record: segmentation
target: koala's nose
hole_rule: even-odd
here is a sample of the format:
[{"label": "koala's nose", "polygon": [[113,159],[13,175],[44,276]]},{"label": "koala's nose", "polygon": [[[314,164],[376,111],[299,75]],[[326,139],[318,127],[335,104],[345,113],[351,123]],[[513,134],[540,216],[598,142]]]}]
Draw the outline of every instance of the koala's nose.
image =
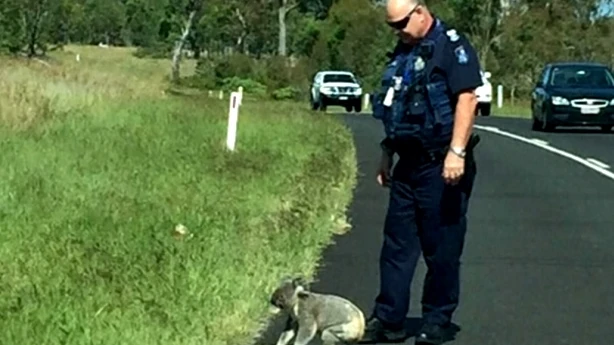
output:
[{"label": "koala's nose", "polygon": [[280,303],[279,302],[278,298],[272,297],[270,300],[270,304],[272,304],[274,306],[279,308]]}]

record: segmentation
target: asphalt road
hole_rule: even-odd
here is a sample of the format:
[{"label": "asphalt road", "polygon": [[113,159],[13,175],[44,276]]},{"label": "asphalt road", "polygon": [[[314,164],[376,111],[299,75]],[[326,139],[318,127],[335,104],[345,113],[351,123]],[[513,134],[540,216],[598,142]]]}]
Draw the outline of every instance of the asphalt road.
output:
[{"label": "asphalt road", "polygon": [[[461,303],[454,319],[463,329],[450,344],[527,345],[601,344],[610,345],[614,340],[614,181],[576,162],[538,147],[479,129],[482,140],[477,148],[478,174],[470,208],[468,233],[462,267]],[[378,289],[378,259],[382,238],[382,225],[387,202],[387,191],[376,184],[374,174],[379,158],[378,143],[382,131],[380,125],[369,116],[345,115],[345,120],[354,133],[358,154],[360,176],[350,213],[353,229],[349,234],[336,238],[336,244],[327,248],[314,290],[339,294],[350,298],[369,315]],[[589,157],[614,166],[614,134],[606,134],[593,130],[582,130],[547,133],[532,132],[527,120],[495,118],[478,118],[477,124],[494,127],[529,138],[536,138],[580,157]],[[425,269],[422,260],[414,278],[410,316],[419,316],[419,303]],[[264,336],[262,344],[274,344],[280,330],[277,322]],[[405,344],[414,344],[412,337]]]},{"label": "asphalt road", "polygon": [[614,170],[614,151],[612,147],[614,143],[614,132],[610,133],[602,133],[598,127],[592,127],[578,128],[580,127],[568,128],[563,127],[557,129],[552,133],[530,131],[531,124],[528,120],[516,118],[479,118],[478,122],[482,125],[495,126],[503,130],[511,132],[529,138],[533,138],[543,140],[556,147],[582,157],[596,159],[611,166]]}]

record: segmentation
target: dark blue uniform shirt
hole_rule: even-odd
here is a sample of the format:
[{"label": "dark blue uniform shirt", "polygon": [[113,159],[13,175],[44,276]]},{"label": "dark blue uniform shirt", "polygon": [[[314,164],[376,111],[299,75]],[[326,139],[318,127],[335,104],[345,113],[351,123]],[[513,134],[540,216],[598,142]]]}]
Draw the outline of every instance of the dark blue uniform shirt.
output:
[{"label": "dark blue uniform shirt", "polygon": [[[443,43],[435,46],[429,65],[433,66],[430,76],[432,81],[441,80],[445,80],[450,92],[451,104],[454,110],[455,108],[458,94],[463,91],[475,89],[483,84],[480,69],[480,63],[474,48],[465,36],[459,33],[455,30],[446,26],[446,24],[436,17],[426,36],[435,40],[436,31],[436,26],[443,28],[443,34],[446,35],[445,39],[438,41]],[[409,54],[414,48],[414,46],[399,41],[396,46],[393,52],[389,54],[389,58],[393,58],[399,54]],[[389,147],[389,140],[384,138],[384,147]]]},{"label": "dark blue uniform shirt", "polygon": [[[436,67],[433,70],[432,78],[442,78],[447,80],[448,87],[453,95],[458,95],[461,91],[474,89],[482,85],[482,80],[480,72],[480,64],[476,52],[474,48],[465,36],[452,29],[444,29],[448,39],[441,41],[446,43],[436,46],[434,50],[431,63]],[[414,47],[399,41],[392,55],[403,54],[408,54]],[[447,25],[438,19],[435,19],[432,26],[427,33],[427,38],[434,34],[434,30],[437,25]]]}]

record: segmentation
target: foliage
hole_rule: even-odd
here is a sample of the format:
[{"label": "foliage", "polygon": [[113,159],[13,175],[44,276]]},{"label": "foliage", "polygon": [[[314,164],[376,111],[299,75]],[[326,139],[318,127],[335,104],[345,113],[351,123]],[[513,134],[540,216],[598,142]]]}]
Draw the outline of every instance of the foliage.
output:
[{"label": "foliage", "polygon": [[[354,147],[349,132],[333,117],[319,117],[291,102],[243,101],[236,152],[224,150],[228,102],[200,94],[195,97],[172,97],[165,72],[168,61],[131,57],[135,49],[66,46],[64,51],[51,52],[46,61],[2,58],[0,71],[0,219],[3,225],[0,237],[0,344],[105,344],[164,345],[247,343],[268,314],[268,295],[276,281],[285,274],[312,275],[321,252],[333,233],[345,226],[344,211],[350,200],[355,173]],[[229,87],[256,85],[225,77]],[[194,76],[194,63],[185,63],[182,73]],[[188,236],[172,232],[179,223],[187,227]]]},{"label": "foliage", "polygon": [[[306,99],[311,76],[319,69],[347,69],[353,71],[364,83],[363,87],[368,93],[377,83],[385,54],[394,44],[394,35],[384,23],[383,2],[372,0],[289,0],[285,1],[191,0],[92,0],[32,1],[32,8],[13,0],[1,0],[4,4],[0,14],[0,47],[7,52],[45,51],[48,47],[71,42],[136,46],[138,56],[168,58],[190,9],[199,8],[194,28],[188,37],[187,55],[199,61],[200,73],[186,81],[191,85],[206,88],[221,88],[227,78],[249,79],[266,86],[268,96],[278,98],[281,89],[300,90],[300,98]],[[508,91],[512,89],[520,96],[527,96],[537,72],[546,62],[556,60],[590,60],[614,64],[614,51],[611,44],[614,26],[613,7],[606,2],[594,0],[565,1],[561,0],[429,0],[428,4],[436,14],[468,36],[478,52],[483,68],[492,72],[494,84],[503,83]],[[282,31],[285,32],[288,57],[277,59]],[[19,19],[26,15],[33,22],[40,18],[40,26],[32,26]],[[45,10],[46,15],[41,17],[39,9]],[[36,27],[40,31],[32,35]],[[283,21],[278,15],[284,13]]]}]

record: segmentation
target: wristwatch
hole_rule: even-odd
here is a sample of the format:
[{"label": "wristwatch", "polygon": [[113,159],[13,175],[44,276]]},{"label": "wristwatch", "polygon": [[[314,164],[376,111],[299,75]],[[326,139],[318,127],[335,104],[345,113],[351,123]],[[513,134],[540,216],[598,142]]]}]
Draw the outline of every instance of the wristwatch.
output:
[{"label": "wristwatch", "polygon": [[465,158],[466,154],[466,153],[465,149],[458,147],[450,147],[449,151],[453,153],[459,157],[461,158]]}]

